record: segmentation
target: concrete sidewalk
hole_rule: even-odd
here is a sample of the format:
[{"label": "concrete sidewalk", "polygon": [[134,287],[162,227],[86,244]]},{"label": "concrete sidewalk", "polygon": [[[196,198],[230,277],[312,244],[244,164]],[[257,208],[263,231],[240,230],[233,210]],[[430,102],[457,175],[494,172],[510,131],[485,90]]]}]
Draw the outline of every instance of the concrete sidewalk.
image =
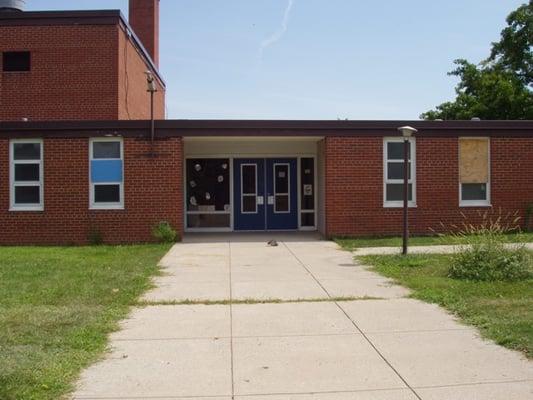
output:
[{"label": "concrete sidewalk", "polygon": [[[430,245],[428,246],[409,246],[408,250],[409,254],[452,254],[461,251],[461,250],[470,247],[466,245]],[[367,247],[365,248],[359,248],[354,250],[353,253],[355,256],[378,255],[388,255],[401,254],[401,247]],[[533,252],[533,243],[510,243],[505,245],[509,250],[520,246],[524,246]]]},{"label": "concrete sidewalk", "polygon": [[[437,306],[402,297],[407,292],[353,262],[350,253],[339,251],[333,243],[317,240],[281,241],[278,247],[266,247],[265,240],[178,244],[162,261],[168,274],[159,281],[162,286],[147,295],[146,299],[172,300],[189,298],[210,299],[210,289],[221,299],[248,298],[319,298],[325,300],[288,303],[204,305],[155,305],[135,310],[110,341],[112,350],[104,360],[84,372],[75,395],[75,399],[299,400],[447,400],[451,399],[524,400],[533,398],[533,365],[517,353],[480,339],[476,331],[460,324],[451,316]],[[377,291],[384,300],[335,301],[334,295],[368,295]]]}]

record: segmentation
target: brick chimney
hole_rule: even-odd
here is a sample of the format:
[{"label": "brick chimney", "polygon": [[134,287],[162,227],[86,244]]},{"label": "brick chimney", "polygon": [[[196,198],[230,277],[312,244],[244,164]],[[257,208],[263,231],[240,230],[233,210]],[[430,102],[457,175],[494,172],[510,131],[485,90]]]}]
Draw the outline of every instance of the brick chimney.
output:
[{"label": "brick chimney", "polygon": [[129,23],[140,40],[148,52],[156,66],[159,66],[159,0],[129,0]]}]

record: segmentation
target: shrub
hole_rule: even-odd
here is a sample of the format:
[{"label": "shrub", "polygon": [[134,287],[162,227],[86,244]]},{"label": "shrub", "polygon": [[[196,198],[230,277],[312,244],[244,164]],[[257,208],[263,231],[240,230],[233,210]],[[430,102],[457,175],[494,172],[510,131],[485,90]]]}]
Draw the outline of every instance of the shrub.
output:
[{"label": "shrub", "polygon": [[456,255],[452,256],[452,264],[449,271],[449,276],[453,278],[480,281],[514,281],[533,277],[532,262],[531,254],[527,250],[524,245],[507,245],[506,233],[519,231],[519,218],[516,213],[504,215],[500,211],[495,217],[487,212],[483,213],[478,224],[469,223],[467,217],[463,214],[464,222],[460,228],[453,230],[451,234],[457,238],[457,242],[465,244]]},{"label": "shrub", "polygon": [[453,278],[480,281],[513,281],[527,279],[533,277],[532,263],[531,255],[523,245],[516,246],[510,249],[505,247],[505,242],[489,238],[480,239],[452,257],[452,263],[449,272],[449,276]]},{"label": "shrub", "polygon": [[160,242],[167,243],[173,243],[177,241],[178,237],[177,233],[171,226],[168,222],[164,221],[158,224],[154,227],[152,231],[152,235]]},{"label": "shrub", "polygon": [[94,246],[103,244],[103,236],[100,230],[96,228],[92,228],[89,230],[88,237],[88,241],[90,245],[94,245]]}]

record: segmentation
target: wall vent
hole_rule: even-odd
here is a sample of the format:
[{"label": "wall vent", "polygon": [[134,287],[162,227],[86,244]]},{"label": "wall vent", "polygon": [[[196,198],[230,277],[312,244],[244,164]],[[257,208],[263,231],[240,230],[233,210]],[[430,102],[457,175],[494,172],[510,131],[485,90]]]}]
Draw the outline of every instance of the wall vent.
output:
[{"label": "wall vent", "polygon": [[0,12],[11,11],[24,11],[26,1],[24,0],[0,0]]}]

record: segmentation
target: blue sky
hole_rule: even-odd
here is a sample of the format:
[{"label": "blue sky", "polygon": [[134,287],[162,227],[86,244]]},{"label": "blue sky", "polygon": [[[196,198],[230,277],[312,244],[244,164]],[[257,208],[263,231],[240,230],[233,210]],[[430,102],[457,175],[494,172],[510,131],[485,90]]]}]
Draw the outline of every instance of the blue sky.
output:
[{"label": "blue sky", "polygon": [[[487,57],[491,42],[497,40],[505,24],[505,17],[526,0],[449,0],[438,2],[423,0],[385,1],[357,0],[161,0],[161,70],[167,82],[167,113],[169,118],[272,119],[417,119],[420,113],[454,97],[455,78],[446,75],[453,67],[453,59],[464,58],[477,62]],[[29,10],[64,9],[121,9],[127,17],[127,0],[27,0]]]}]

